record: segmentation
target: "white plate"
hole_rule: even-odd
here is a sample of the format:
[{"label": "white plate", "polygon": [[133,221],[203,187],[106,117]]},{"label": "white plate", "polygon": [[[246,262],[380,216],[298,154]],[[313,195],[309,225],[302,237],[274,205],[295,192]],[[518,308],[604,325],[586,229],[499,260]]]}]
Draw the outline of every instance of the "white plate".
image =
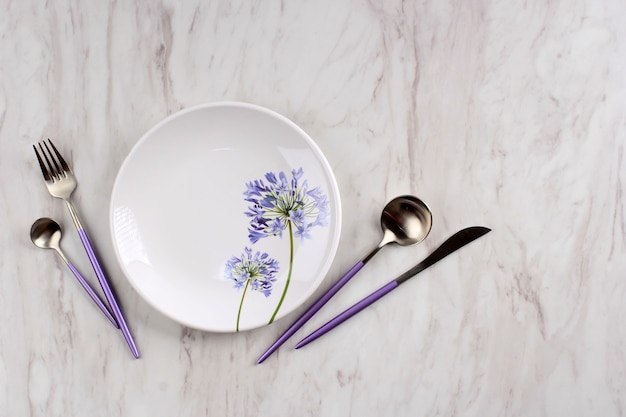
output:
[{"label": "white plate", "polygon": [[[110,212],[111,233],[116,255],[129,282],[148,303],[167,316],[189,327],[216,332],[231,332],[245,330],[267,325],[277,310],[274,320],[283,317],[303,303],[317,288],[329,270],[338,246],[341,223],[340,198],[336,181],[329,165],[319,148],[305,132],[286,118],[272,111],[251,104],[226,102],[198,106],[177,113],[160,122],[140,139],[121,166],[113,188]],[[269,207],[256,219],[248,214],[256,202],[246,200],[247,186],[257,180],[263,182],[262,196],[273,195],[288,205],[289,221],[281,214],[271,214],[278,203],[268,200]],[[306,211],[289,210],[295,205],[287,196],[292,195],[294,170],[297,178],[297,201],[306,204]],[[254,244],[249,237],[249,227],[260,227],[262,236]],[[251,251],[252,265],[244,260],[247,248]],[[241,271],[251,272],[254,279],[244,279]],[[290,258],[292,267],[288,290],[284,292],[289,276]],[[276,279],[267,292],[267,278]],[[306,226],[308,238],[298,236]],[[261,201],[259,195],[248,194],[252,200]],[[276,181],[271,178],[267,173],[275,173]],[[233,274],[241,283],[238,289]],[[266,226],[262,225],[263,219],[270,219]],[[280,171],[284,173],[285,182],[281,181]],[[277,312],[283,292],[285,297]],[[292,241],[288,224],[292,225]],[[293,240],[293,259],[290,254]]]}]

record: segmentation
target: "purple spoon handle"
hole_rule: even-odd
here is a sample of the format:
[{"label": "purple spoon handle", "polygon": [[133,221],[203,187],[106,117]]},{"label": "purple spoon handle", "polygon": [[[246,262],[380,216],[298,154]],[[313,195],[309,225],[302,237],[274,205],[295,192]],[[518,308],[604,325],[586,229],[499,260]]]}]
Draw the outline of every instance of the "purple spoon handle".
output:
[{"label": "purple spoon handle", "polygon": [[78,230],[80,238],[86,251],[93,268],[107,300],[116,319],[120,327],[126,341],[134,357],[139,359],[139,353],[137,347],[113,293],[96,256],[90,241],[84,229],[80,228]]},{"label": "purple spoon handle", "polygon": [[399,285],[395,280],[390,282],[366,297],[335,317],[307,336],[295,345],[296,350],[315,340],[361,311],[381,298],[399,286]]},{"label": "purple spoon handle", "polygon": [[360,261],[354,266],[340,279],[295,321],[258,359],[256,363],[260,364],[284,343],[288,339],[296,332],[315,314],[365,265],[365,261]]},{"label": "purple spoon handle", "polygon": [[113,325],[114,327],[119,329],[119,325],[115,319],[111,314],[108,309],[85,279],[82,276],[72,263],[68,262],[67,265],[79,282],[80,284],[90,297],[95,303],[106,317]]}]

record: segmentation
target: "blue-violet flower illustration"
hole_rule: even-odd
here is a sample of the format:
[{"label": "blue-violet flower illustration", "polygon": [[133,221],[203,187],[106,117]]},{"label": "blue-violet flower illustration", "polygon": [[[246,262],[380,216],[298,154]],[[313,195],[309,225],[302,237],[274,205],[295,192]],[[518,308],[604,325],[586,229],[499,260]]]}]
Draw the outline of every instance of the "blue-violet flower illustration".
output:
[{"label": "blue-violet flower illustration", "polygon": [[294,236],[303,239],[310,238],[310,230],[317,226],[326,226],[329,212],[329,202],[326,195],[317,187],[309,189],[308,182],[302,179],[304,173],[302,168],[291,170],[291,179],[282,171],[277,174],[271,172],[265,173],[265,180],[259,179],[246,183],[245,200],[250,204],[245,214],[251,218],[248,230],[248,236],[252,244],[267,236],[277,236],[282,238],[284,230],[288,231],[290,242],[290,253],[289,270],[283,292],[269,323],[273,322],[283,302],[289,286],[293,269],[294,241]]},{"label": "blue-violet flower illustration", "polygon": [[288,228],[290,221],[295,229],[294,235],[303,239],[310,238],[309,232],[313,227],[327,225],[328,208],[329,204],[327,197],[321,191],[319,187],[309,189],[307,180],[302,181],[303,168],[291,170],[292,177],[289,181],[284,171],[277,174],[270,172],[265,175],[265,182],[261,179],[246,183],[245,200],[251,204],[245,214],[252,218],[249,227],[249,238],[252,243],[256,243],[259,239],[271,236],[282,236],[283,231]]},{"label": "blue-violet flower illustration", "polygon": [[242,306],[246,293],[249,287],[252,291],[257,291],[263,293],[267,298],[271,293],[273,284],[276,280],[276,276],[279,270],[279,263],[266,253],[257,252],[253,254],[252,249],[245,247],[244,251],[240,257],[233,256],[226,263],[224,275],[228,279],[232,280],[236,289],[244,288],[237,317],[236,330],[238,332]]}]

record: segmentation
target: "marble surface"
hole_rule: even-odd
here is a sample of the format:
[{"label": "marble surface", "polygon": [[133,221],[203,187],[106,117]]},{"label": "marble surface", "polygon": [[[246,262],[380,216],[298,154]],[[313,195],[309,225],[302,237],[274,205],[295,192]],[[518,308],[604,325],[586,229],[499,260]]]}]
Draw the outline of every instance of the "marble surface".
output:
[{"label": "marble surface", "polygon": [[[0,309],[0,416],[626,416],[626,225],[624,148],[626,125],[626,3],[619,1],[569,0],[513,2],[477,1],[184,1],[46,2],[1,0],[0,23]],[[303,336],[370,291],[407,269],[459,228],[472,225],[490,226],[494,231],[434,267],[327,336],[301,350],[292,350],[296,337],[260,366],[254,360],[285,329],[301,310],[267,327],[239,334],[211,334],[186,328],[158,314],[131,289],[116,261],[108,229],[108,204],[117,169],[142,134],[165,116],[188,106],[222,100],[246,101],[270,108],[297,122],[318,143],[334,169],[342,195],[344,221],[338,254],[319,294],[379,242],[379,211],[389,199],[406,192],[423,198],[434,212],[434,228],[425,243],[411,248],[387,247],[297,336]],[[31,222],[42,215],[57,218],[68,228],[62,245],[82,270],[92,272],[63,204],[46,193],[30,145],[49,136],[67,151],[80,181],[75,200],[110,275],[143,355],[134,361],[123,340],[94,309],[59,259],[34,247],[27,237]]]}]

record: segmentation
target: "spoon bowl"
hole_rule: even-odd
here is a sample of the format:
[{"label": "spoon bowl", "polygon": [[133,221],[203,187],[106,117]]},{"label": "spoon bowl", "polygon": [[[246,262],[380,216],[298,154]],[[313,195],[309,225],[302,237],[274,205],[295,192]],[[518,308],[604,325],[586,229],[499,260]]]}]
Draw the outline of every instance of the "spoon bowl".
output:
[{"label": "spoon bowl", "polygon": [[60,250],[60,242],[62,235],[61,227],[57,222],[49,218],[40,218],[33,223],[30,232],[30,237],[33,243],[38,247],[45,249],[51,249]]},{"label": "spoon bowl", "polygon": [[388,230],[394,235],[393,242],[403,246],[414,245],[424,240],[429,233],[432,227],[432,213],[426,204],[418,198],[411,196],[402,196],[394,199],[384,208],[381,218],[381,226],[385,232]]},{"label": "spoon bowl", "polygon": [[363,260],[363,264],[367,263],[380,249],[390,243],[394,243],[400,246],[409,246],[417,244],[423,241],[428,235],[432,227],[432,213],[426,204],[421,200],[416,197],[408,195],[393,198],[384,208],[381,217],[381,227],[383,231],[383,236],[378,246],[373,249]]}]

